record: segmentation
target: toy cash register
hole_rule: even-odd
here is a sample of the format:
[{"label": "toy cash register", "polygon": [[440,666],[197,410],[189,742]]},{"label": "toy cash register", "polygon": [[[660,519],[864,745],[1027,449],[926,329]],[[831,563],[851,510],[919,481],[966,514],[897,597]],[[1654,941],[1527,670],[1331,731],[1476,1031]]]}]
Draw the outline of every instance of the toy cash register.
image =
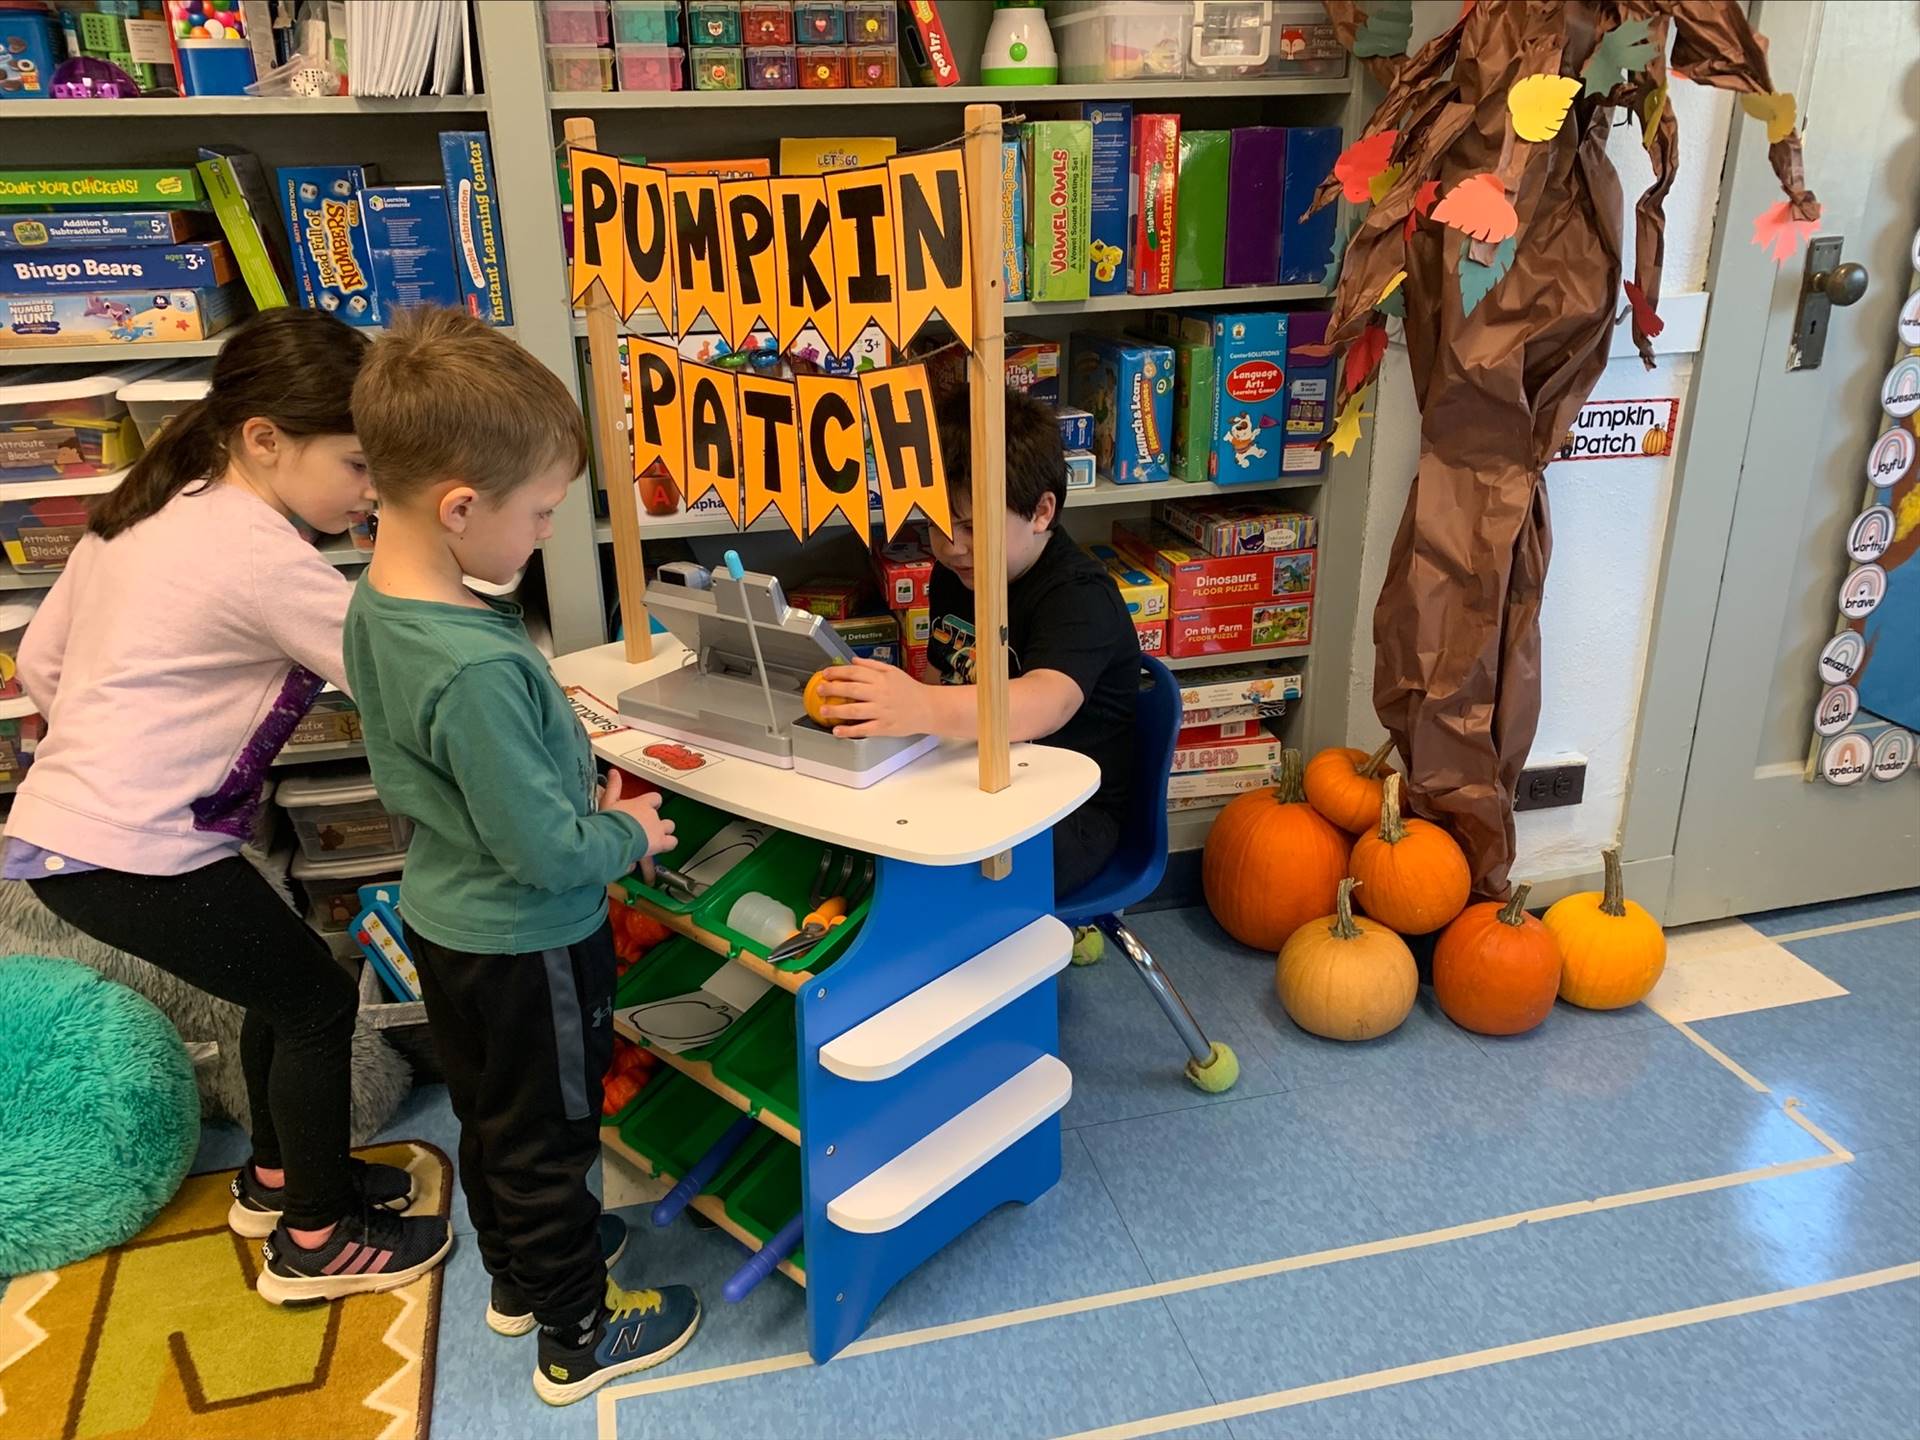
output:
[{"label": "toy cash register", "polygon": [[737,557],[729,551],[727,568],[712,570],[685,561],[663,565],[645,594],[648,608],[685,647],[691,658],[682,668],[637,684],[619,695],[619,711],[640,728],[759,762],[857,788],[867,787],[933,749],[934,736],[841,738],[815,724],[804,712],[803,691],[808,678],[827,665],[852,662],[854,652],[824,618],[788,606],[777,577],[740,569]]}]

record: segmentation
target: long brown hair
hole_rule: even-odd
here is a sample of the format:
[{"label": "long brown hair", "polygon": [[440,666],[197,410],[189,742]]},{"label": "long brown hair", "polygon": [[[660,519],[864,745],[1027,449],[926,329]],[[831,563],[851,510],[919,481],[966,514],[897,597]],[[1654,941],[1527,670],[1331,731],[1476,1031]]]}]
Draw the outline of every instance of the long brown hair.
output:
[{"label": "long brown hair", "polygon": [[367,344],[359,331],[333,316],[317,310],[278,308],[260,313],[235,330],[215,359],[208,396],[175,414],[118,486],[91,510],[88,529],[109,540],[154,514],[189,486],[210,482],[226,468],[231,437],[251,418],[265,418],[294,439],[354,433],[350,398]]}]

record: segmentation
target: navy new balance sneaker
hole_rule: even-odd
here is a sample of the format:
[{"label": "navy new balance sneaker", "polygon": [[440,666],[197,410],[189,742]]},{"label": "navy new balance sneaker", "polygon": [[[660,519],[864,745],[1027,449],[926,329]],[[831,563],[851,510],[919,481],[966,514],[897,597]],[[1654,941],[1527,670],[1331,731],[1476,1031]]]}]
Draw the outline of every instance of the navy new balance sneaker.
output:
[{"label": "navy new balance sneaker", "polygon": [[[490,1301],[486,1314],[486,1323],[495,1333],[511,1337],[523,1335],[535,1328],[536,1322],[531,1305],[509,1278],[496,1276],[492,1280]],[[630,1232],[626,1222],[617,1216],[603,1213],[599,1218],[598,1237],[606,1268],[610,1271],[625,1252]]]},{"label": "navy new balance sneaker", "polygon": [[273,1304],[330,1300],[348,1295],[392,1290],[434,1269],[446,1256],[452,1246],[452,1233],[445,1217],[402,1217],[374,1206],[340,1220],[326,1242],[311,1249],[296,1244],[281,1225],[261,1245],[265,1264],[256,1282],[257,1293]]},{"label": "navy new balance sneaker", "polygon": [[546,1403],[557,1406],[576,1402],[613,1379],[657,1366],[679,1352],[693,1336],[702,1315],[699,1302],[691,1287],[674,1285],[658,1290],[627,1291],[608,1279],[604,1303],[578,1326],[565,1331],[542,1325],[538,1339],[538,1361],[533,1377],[534,1392]]},{"label": "navy new balance sneaker", "polygon": [[[250,1239],[266,1239],[281,1221],[285,1194],[284,1187],[268,1187],[260,1182],[250,1161],[241,1167],[228,1187],[234,1198],[228,1214],[228,1225],[235,1233]],[[349,1158],[353,1183],[361,1204],[400,1213],[410,1205],[414,1195],[413,1178],[408,1171],[392,1166]]]}]

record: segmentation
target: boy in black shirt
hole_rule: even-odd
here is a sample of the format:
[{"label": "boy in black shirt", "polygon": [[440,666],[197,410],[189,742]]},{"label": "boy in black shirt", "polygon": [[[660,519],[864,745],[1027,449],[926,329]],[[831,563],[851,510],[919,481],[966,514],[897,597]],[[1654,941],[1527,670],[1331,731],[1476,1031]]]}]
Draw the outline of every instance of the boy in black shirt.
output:
[{"label": "boy in black shirt", "polygon": [[[1065,496],[1065,468],[1057,421],[1050,408],[1011,390],[1005,400],[1009,664],[1009,734],[1013,742],[1039,740],[1086,754],[1100,766],[1101,782],[1092,799],[1053,828],[1056,895],[1065,896],[1095,876],[1113,855],[1125,820],[1139,664],[1138,637],[1112,577],[1058,527]],[[967,393],[963,389],[941,402],[937,421],[952,509],[953,538],[929,530],[936,562],[930,589],[929,684],[921,685],[895,667],[864,659],[842,668],[821,686],[824,696],[841,698],[846,719],[834,732],[846,736],[925,734],[971,739],[978,734],[973,682],[974,609],[971,516],[971,427]]]}]

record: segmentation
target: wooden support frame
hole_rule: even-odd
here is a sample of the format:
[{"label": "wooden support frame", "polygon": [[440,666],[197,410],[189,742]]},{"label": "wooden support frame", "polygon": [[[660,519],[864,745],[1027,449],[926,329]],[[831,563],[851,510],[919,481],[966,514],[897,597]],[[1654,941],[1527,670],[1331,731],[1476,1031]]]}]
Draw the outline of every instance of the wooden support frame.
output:
[{"label": "wooden support frame", "polygon": [[[1005,460],[1004,291],[998,248],[990,239],[998,234],[1002,111],[996,104],[970,104],[965,109],[964,152],[971,219],[974,341],[967,365],[971,406],[971,498],[975,593],[975,677],[978,711],[979,788],[993,794],[1011,784],[1008,695]],[[984,864],[991,868],[1006,857],[995,856]]]},{"label": "wooden support frame", "polygon": [[[603,287],[595,284],[584,297],[597,474],[607,492],[626,660],[635,664],[652,658],[651,627],[644,597],[645,575],[630,448],[625,432],[625,396],[618,365],[619,315]],[[591,117],[571,116],[563,121],[563,137],[568,149],[598,150],[595,126]]]}]

